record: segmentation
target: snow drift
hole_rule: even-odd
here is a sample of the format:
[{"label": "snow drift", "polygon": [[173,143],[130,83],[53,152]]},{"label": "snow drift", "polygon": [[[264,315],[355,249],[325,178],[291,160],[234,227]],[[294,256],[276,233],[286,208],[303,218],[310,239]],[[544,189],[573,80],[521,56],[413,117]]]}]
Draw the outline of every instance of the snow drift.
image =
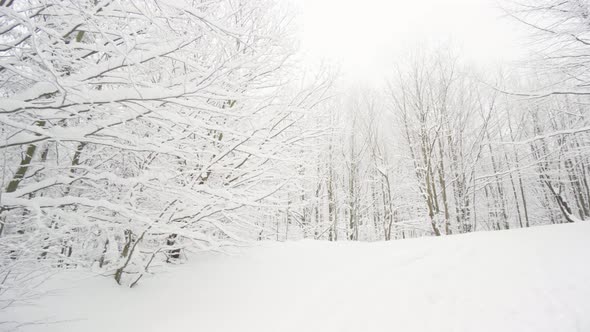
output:
[{"label": "snow drift", "polygon": [[242,250],[234,255],[199,254],[188,263],[146,279],[134,289],[117,287],[111,278],[65,273],[57,276],[45,286],[57,289],[29,306],[14,307],[0,313],[0,329],[20,326],[21,331],[142,331],[296,331],[300,332],[359,331],[590,331],[590,266],[587,262],[590,252],[590,222],[518,230],[378,243],[314,242],[266,243]]}]

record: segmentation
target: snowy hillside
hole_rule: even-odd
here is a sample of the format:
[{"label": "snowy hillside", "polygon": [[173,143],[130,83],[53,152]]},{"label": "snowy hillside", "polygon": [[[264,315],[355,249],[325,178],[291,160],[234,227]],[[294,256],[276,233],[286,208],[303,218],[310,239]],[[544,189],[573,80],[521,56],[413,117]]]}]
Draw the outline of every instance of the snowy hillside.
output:
[{"label": "snowy hillside", "polygon": [[22,331],[142,331],[257,331],[327,332],[332,331],[519,331],[590,331],[590,266],[587,262],[590,255],[590,222],[510,231],[478,233],[458,236],[375,243],[336,243],[307,241],[284,243],[266,243],[233,255],[207,254],[198,255],[188,263],[146,279],[135,288],[116,287],[112,278],[89,277],[81,281],[72,281],[81,275],[63,274],[48,283],[63,288],[31,306],[8,310],[0,314],[0,321],[36,322],[22,327]]},{"label": "snowy hillside", "polygon": [[36,332],[331,332],[590,331],[590,0],[427,0],[417,1],[263,0],[0,0],[0,331]]}]

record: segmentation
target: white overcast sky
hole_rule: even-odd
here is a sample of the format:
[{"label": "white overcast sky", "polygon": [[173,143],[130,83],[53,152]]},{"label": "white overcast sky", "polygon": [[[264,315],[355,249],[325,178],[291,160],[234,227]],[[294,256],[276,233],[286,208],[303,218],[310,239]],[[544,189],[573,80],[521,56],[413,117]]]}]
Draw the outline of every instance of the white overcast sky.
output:
[{"label": "white overcast sky", "polygon": [[300,13],[297,22],[300,30],[301,46],[307,60],[311,62],[322,60],[340,65],[342,73],[349,78],[370,80],[378,76],[383,77],[398,57],[417,47],[421,44],[433,47],[450,43],[466,61],[484,66],[516,60],[523,55],[522,44],[523,29],[517,24],[503,15],[494,0],[356,0],[289,0],[294,3]]}]

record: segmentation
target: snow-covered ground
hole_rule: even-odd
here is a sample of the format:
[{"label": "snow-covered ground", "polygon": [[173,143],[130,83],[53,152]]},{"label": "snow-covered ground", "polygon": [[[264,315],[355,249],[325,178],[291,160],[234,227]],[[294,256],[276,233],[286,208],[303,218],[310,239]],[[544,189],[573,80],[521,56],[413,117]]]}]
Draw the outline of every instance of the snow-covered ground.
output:
[{"label": "snow-covered ground", "polygon": [[63,289],[45,297],[33,306],[15,308],[0,313],[0,321],[35,322],[22,327],[22,331],[82,331],[86,332],[153,331],[311,332],[348,331],[362,332],[375,331],[519,331],[590,331],[590,222],[501,232],[480,233],[442,238],[430,238],[382,243],[334,243],[306,241],[287,243],[265,243],[233,255],[203,254],[193,258],[190,262],[144,280],[134,289],[116,287],[111,278],[91,277],[78,281],[80,274],[62,275],[48,283]]}]

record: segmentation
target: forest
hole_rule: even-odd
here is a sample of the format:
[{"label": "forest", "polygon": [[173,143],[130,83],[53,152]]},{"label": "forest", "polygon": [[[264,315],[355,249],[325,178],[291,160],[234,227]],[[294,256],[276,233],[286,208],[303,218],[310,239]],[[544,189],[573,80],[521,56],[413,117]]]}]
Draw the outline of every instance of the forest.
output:
[{"label": "forest", "polygon": [[406,57],[392,58],[383,73],[384,84],[371,86],[344,82],[336,65],[304,66],[299,55],[294,11],[281,0],[0,0],[0,163],[2,168],[0,198],[0,311],[38,297],[37,287],[50,274],[71,270],[93,271],[118,286],[136,288],[169,266],[183,265],[201,252],[222,254],[258,243],[310,240],[330,242],[377,242],[527,228],[544,225],[582,223],[590,217],[590,4],[584,0],[529,0],[500,2],[504,17],[526,29],[530,54],[525,61],[483,68],[473,64],[449,43],[408,48]]}]

